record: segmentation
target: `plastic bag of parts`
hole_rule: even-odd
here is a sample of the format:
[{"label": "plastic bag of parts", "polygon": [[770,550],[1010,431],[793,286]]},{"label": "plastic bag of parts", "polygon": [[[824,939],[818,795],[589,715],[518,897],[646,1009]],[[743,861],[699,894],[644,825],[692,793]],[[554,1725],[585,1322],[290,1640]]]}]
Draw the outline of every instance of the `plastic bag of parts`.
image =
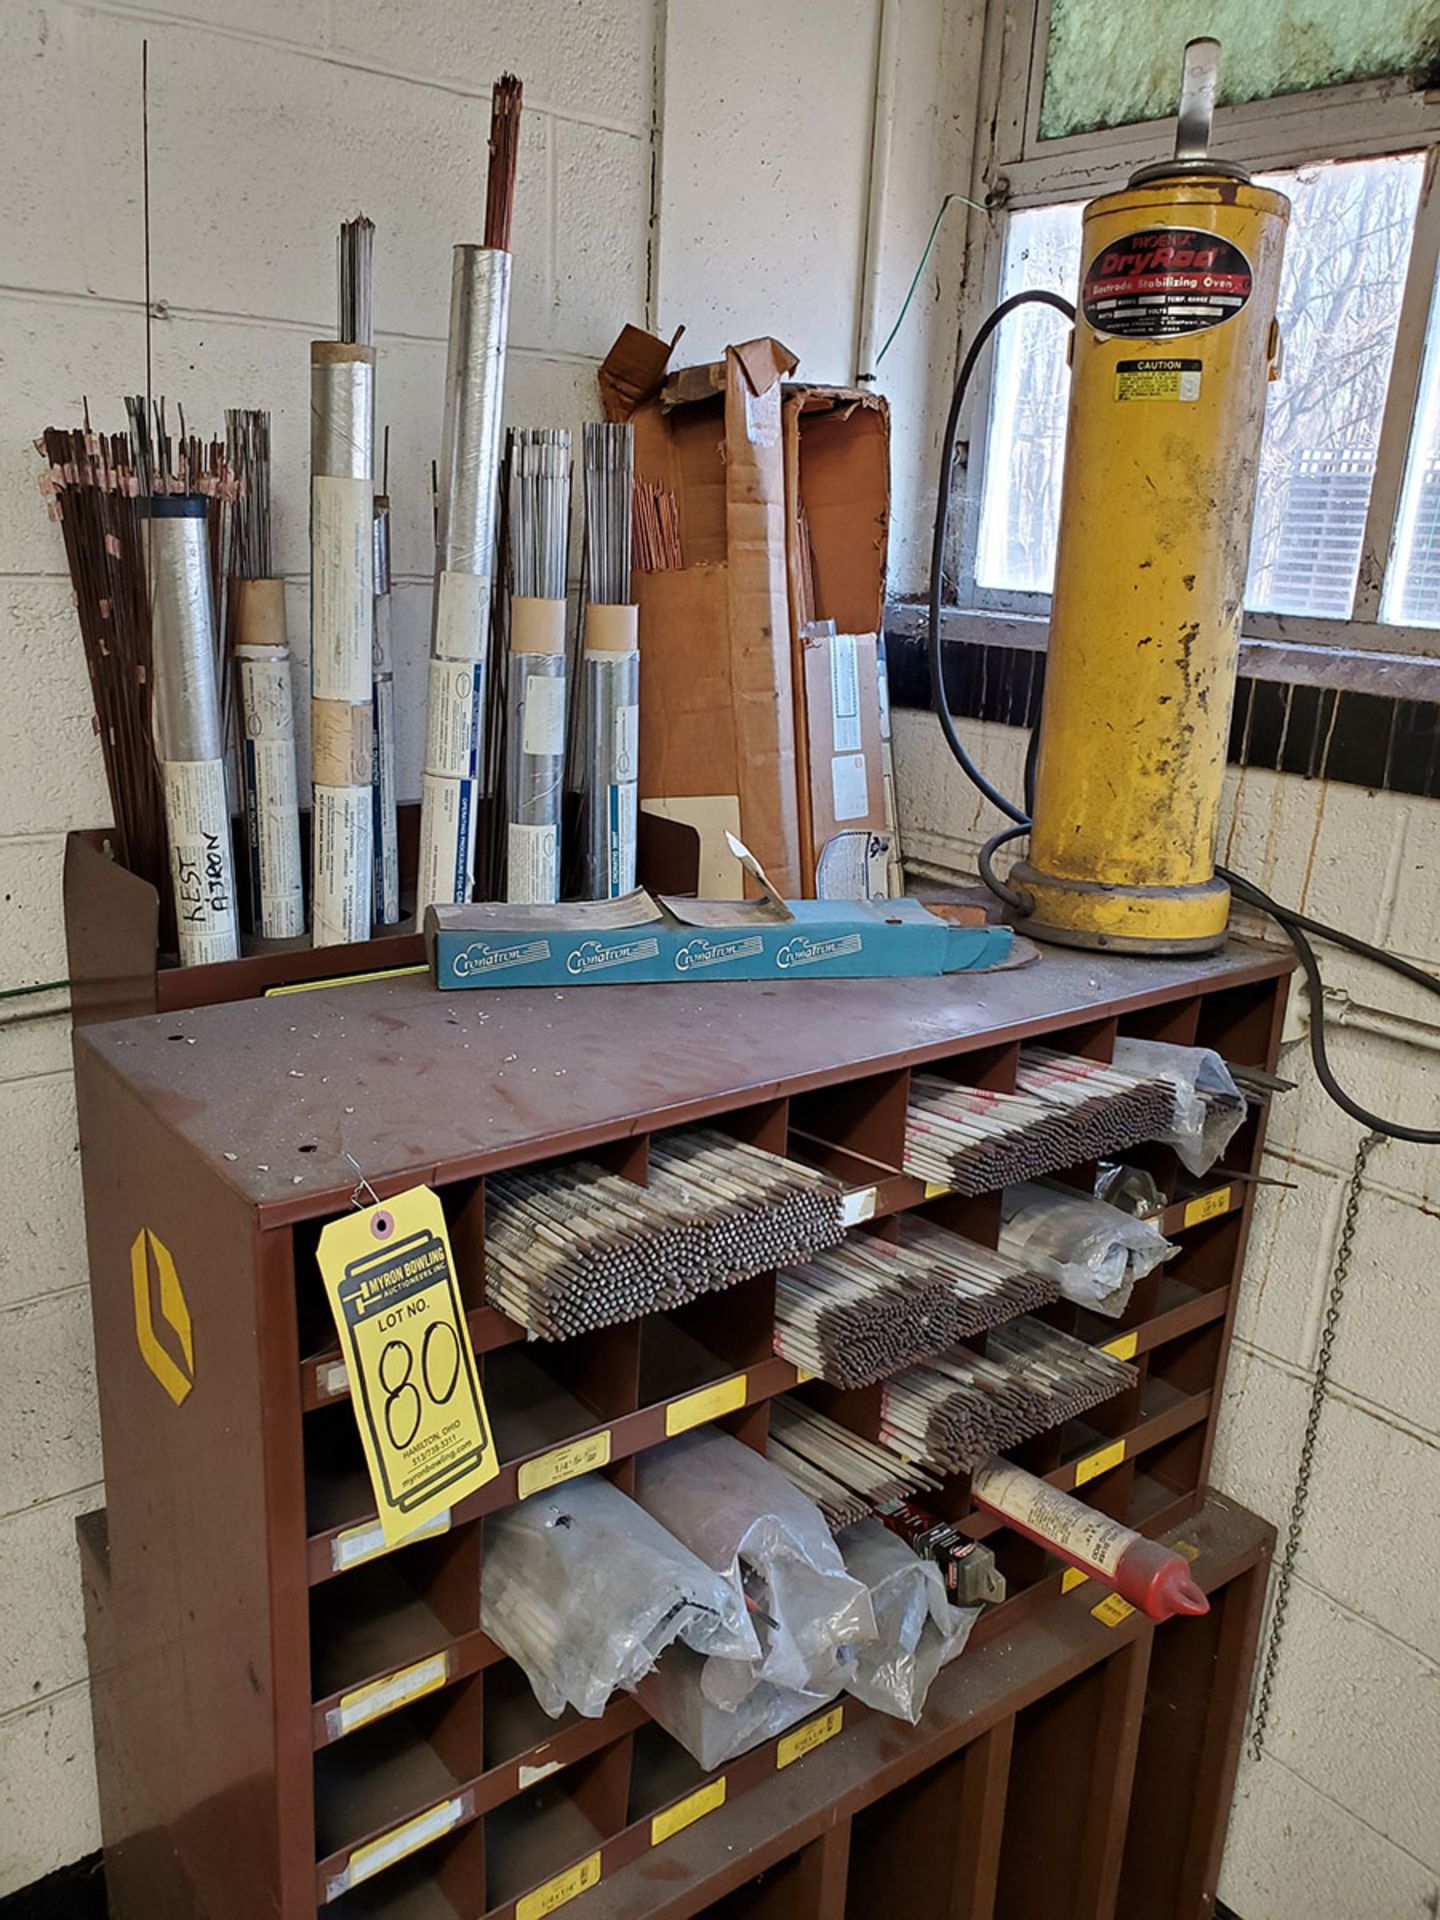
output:
[{"label": "plastic bag of parts", "polygon": [[759,1659],[759,1644],[739,1593],[601,1475],[587,1475],[506,1509],[486,1522],[481,1603],[481,1628],[523,1668],[544,1711],[557,1718],[569,1704],[584,1716],[599,1717],[616,1688],[632,1689],[677,1638],[696,1650],[742,1661]]},{"label": "plastic bag of parts", "polygon": [[901,1538],[874,1518],[858,1522],[837,1538],[848,1571],[868,1587],[876,1621],[876,1639],[856,1647],[856,1669],[845,1685],[864,1705],[914,1724],[920,1720],[931,1684],[942,1667],[960,1654],[982,1608],[955,1608],[947,1601],[943,1577],[934,1562],[918,1557]]},{"label": "plastic bag of parts", "polygon": [[874,1618],[867,1589],[849,1574],[820,1511],[765,1457],[724,1432],[706,1426],[638,1457],[636,1498],[649,1513],[726,1580],[748,1608],[759,1635],[760,1657],[748,1659],[712,1649],[701,1680],[708,1700],[733,1712],[760,1682],[818,1698],[831,1697],[848,1672],[850,1645],[874,1637]]},{"label": "plastic bag of parts", "polygon": [[1244,1120],[1247,1105],[1223,1059],[1211,1049],[1181,1046],[1121,1036],[1114,1044],[1114,1065],[1163,1077],[1175,1086],[1176,1098],[1171,1131],[1160,1137],[1173,1146],[1184,1167],[1194,1176],[1204,1175],[1215,1164]]},{"label": "plastic bag of parts", "polygon": [[1127,1306],[1134,1284],[1179,1250],[1151,1222],[1131,1216],[1104,1202],[1034,1183],[1023,1183],[1003,1192],[999,1250],[1027,1263],[1035,1271],[1055,1279],[1064,1297],[1107,1317],[1118,1317]]},{"label": "plastic bag of parts", "polygon": [[762,1682],[752,1687],[734,1711],[726,1711],[707,1698],[702,1680],[707,1662],[681,1645],[672,1648],[637,1688],[637,1696],[651,1718],[709,1772],[817,1711],[839,1692],[838,1686],[823,1696],[793,1692]]}]

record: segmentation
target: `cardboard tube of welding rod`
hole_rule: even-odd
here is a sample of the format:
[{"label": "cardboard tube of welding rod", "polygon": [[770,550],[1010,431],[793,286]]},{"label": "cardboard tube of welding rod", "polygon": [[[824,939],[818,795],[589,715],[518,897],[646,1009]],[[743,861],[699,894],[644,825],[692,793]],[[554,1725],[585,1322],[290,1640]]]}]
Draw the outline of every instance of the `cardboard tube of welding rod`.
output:
[{"label": "cardboard tube of welding rod", "polygon": [[287,641],[283,579],[244,579],[231,582],[237,609],[236,669],[240,720],[241,758],[253,930],[264,939],[296,939],[305,933],[304,898],[299,828],[296,750],[291,681],[291,657]]}]

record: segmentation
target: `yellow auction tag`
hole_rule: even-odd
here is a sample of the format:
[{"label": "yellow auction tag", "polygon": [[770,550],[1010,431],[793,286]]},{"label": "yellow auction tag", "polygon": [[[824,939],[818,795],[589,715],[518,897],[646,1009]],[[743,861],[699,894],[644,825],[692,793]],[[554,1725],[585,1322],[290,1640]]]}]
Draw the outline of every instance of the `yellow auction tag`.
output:
[{"label": "yellow auction tag", "polygon": [[672,1437],[745,1406],[748,1392],[747,1375],[740,1374],[671,1402],[666,1406],[665,1429],[667,1437]]},{"label": "yellow auction tag", "polygon": [[1112,1592],[1106,1598],[1090,1610],[1093,1617],[1108,1627],[1114,1627],[1120,1624],[1136,1610],[1119,1595]]},{"label": "yellow auction tag", "polygon": [[724,1805],[726,1797],[726,1779],[723,1775],[653,1816],[651,1824],[651,1846],[656,1846]]},{"label": "yellow auction tag", "polygon": [[520,1466],[517,1476],[517,1492],[520,1499],[607,1465],[611,1457],[611,1431],[607,1429],[526,1461]]},{"label": "yellow auction tag", "polygon": [[1186,1204],[1183,1217],[1183,1226],[1187,1228],[1224,1213],[1229,1210],[1231,1202],[1231,1188],[1227,1186],[1197,1197]]},{"label": "yellow auction tag", "polygon": [[826,1713],[780,1738],[777,1743],[776,1764],[778,1770],[803,1757],[838,1734],[843,1727],[843,1706],[835,1706]]},{"label": "yellow auction tag", "polygon": [[1062,1595],[1068,1593],[1081,1585],[1086,1584],[1088,1576],[1077,1568],[1066,1568],[1062,1575],[1061,1588]]},{"label": "yellow auction tag", "polygon": [[516,1920],[542,1920],[565,1905],[579,1894],[598,1883],[601,1877],[601,1854],[597,1851],[519,1900],[515,1909]]},{"label": "yellow auction tag", "polygon": [[386,1544],[406,1538],[496,1476],[498,1463],[454,1270],[441,1203],[435,1192],[422,1186],[328,1224],[320,1236],[318,1260],[352,1385],[351,1397]]},{"label": "yellow auction tag", "polygon": [[1086,1456],[1076,1464],[1074,1485],[1078,1487],[1121,1464],[1125,1457],[1125,1442],[1122,1438]]},{"label": "yellow auction tag", "polygon": [[1099,1350],[1121,1361],[1129,1361],[1135,1357],[1138,1345],[1138,1334],[1133,1330],[1104,1343]]}]

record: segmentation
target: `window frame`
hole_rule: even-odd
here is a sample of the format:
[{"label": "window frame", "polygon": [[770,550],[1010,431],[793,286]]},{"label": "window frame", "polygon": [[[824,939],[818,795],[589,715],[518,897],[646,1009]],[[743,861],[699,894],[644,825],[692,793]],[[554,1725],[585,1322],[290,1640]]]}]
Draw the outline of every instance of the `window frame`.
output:
[{"label": "window frame", "polygon": [[[1380,607],[1421,382],[1426,334],[1440,253],[1440,90],[1425,93],[1391,77],[1216,109],[1211,146],[1217,157],[1239,161],[1255,173],[1410,152],[1424,154],[1416,218],[1365,523],[1353,611],[1349,619],[1245,611],[1242,631],[1248,639],[1335,650],[1440,658],[1440,629],[1380,622]],[[992,130],[973,155],[972,198],[987,210],[970,212],[966,234],[966,272],[961,307],[962,346],[998,298],[1006,216],[1013,211],[1091,198],[1121,186],[1135,169],[1174,150],[1174,118],[1043,140],[1038,132],[1051,0],[984,0],[979,124]],[[985,356],[962,420],[956,474],[964,509],[953,516],[949,609],[969,635],[1014,643],[1016,622],[1046,622],[1049,594],[981,587],[974,576],[991,404],[991,356]]]}]

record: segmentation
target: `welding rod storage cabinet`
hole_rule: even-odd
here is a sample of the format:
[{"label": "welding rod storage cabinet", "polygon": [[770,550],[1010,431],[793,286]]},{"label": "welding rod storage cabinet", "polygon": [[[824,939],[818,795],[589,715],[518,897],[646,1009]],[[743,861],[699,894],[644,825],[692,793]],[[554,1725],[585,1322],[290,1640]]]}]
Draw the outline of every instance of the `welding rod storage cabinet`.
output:
[{"label": "welding rod storage cabinet", "polygon": [[[713,1409],[744,1442],[763,1446],[771,1396],[798,1388],[795,1370],[773,1354],[774,1277],[559,1345],[530,1341],[483,1299],[485,1180],[496,1169],[581,1154],[643,1182],[652,1131],[702,1121],[833,1170],[874,1229],[911,1207],[993,1245],[1000,1197],[933,1197],[899,1170],[909,1075],[920,1066],[991,1088],[1012,1084],[1022,1038],[1107,1058],[1117,1032],[1212,1046],[1236,1063],[1274,1069],[1287,961],[1235,945],[1217,956],[1147,960],[1055,953],[1030,969],[942,980],[439,995],[421,978],[392,979],[81,1026],[75,1052],[108,1507],[79,1521],[109,1897],[114,1920],[529,1919],[573,1903],[576,1920],[735,1915],[864,1920],[876,1915],[1187,1920],[1211,1910],[1272,1534],[1206,1485],[1266,1114],[1259,1104],[1202,1189],[1159,1147],[1140,1152],[1169,1198],[1162,1224],[1179,1257],[1140,1284],[1120,1322],[1050,1308],[1059,1324],[1134,1358],[1139,1382],[1090,1416],[1021,1450],[1031,1470],[1190,1555],[1211,1614],[1155,1627],[973,1508],[964,1475],[947,1481],[939,1508],[996,1551],[1011,1597],[986,1615],[913,1730],[846,1699],[708,1777],[624,1694],[598,1720],[544,1717],[517,1668],[479,1630],[486,1515],[516,1499],[519,1466],[601,1431],[620,1487],[678,1409]],[[351,1207],[357,1164],[381,1197],[428,1181],[444,1203],[503,1468],[439,1528],[384,1555],[314,1258],[319,1227]],[[856,1428],[873,1431],[877,1391],[826,1398]]]}]

